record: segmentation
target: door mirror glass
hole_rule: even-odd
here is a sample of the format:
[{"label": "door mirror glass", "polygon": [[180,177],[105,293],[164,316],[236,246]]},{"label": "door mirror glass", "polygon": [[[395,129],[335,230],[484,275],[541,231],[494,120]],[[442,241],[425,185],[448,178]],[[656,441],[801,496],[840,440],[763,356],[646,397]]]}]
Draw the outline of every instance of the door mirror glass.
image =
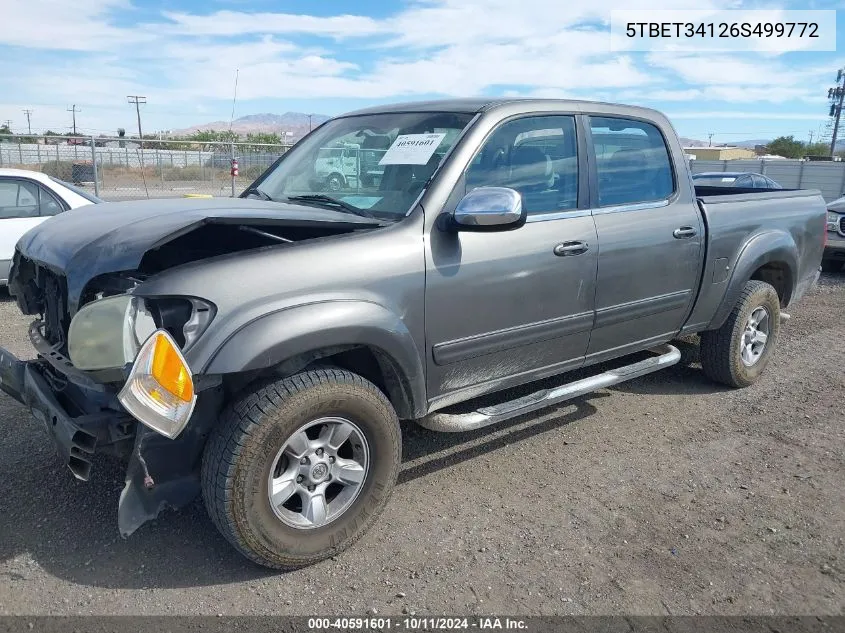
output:
[{"label": "door mirror glass", "polygon": [[505,187],[478,187],[465,195],[456,207],[453,217],[454,227],[459,230],[480,231],[504,230],[517,228],[525,222],[526,214],[523,208],[521,195],[513,189]]}]

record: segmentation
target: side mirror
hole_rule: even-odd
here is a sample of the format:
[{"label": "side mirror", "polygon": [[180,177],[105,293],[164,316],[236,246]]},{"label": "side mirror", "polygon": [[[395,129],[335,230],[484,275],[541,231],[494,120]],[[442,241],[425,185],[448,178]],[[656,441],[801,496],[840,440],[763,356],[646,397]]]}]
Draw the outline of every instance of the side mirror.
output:
[{"label": "side mirror", "polygon": [[502,187],[478,187],[465,195],[458,204],[452,217],[452,225],[454,229],[466,231],[493,231],[508,230],[518,228],[524,224],[526,219],[526,213],[523,208],[521,195],[513,189]]}]

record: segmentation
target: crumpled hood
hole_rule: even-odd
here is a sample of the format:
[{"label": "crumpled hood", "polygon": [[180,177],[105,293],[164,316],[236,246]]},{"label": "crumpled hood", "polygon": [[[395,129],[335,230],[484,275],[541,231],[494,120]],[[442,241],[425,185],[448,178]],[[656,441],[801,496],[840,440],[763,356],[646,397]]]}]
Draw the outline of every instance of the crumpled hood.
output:
[{"label": "crumpled hood", "polygon": [[[85,206],[50,218],[25,234],[17,243],[16,258],[21,255],[39,263],[66,277],[69,302],[75,307],[87,281],[103,273],[136,270],[146,252],[205,223],[214,222],[241,224],[277,224],[290,226],[351,225],[364,227],[378,225],[379,221],[316,207],[238,198],[204,199],[169,199],[117,202]],[[9,285],[14,288],[14,270]]]}]

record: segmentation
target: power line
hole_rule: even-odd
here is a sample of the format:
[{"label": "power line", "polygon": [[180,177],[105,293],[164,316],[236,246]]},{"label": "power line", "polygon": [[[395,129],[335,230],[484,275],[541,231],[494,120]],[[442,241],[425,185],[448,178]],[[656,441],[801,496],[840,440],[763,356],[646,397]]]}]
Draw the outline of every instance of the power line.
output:
[{"label": "power line", "polygon": [[76,112],[81,112],[81,109],[78,109],[74,103],[71,108],[67,108],[67,111],[72,112],[73,122],[73,135],[75,136],[77,135],[76,118]]},{"label": "power line", "polygon": [[834,121],[830,151],[830,156],[834,157],[843,103],[843,99],[845,99],[845,69],[841,68],[837,71],[836,86],[828,90],[828,98],[831,102],[829,116],[834,117]]},{"label": "power line", "polygon": [[24,109],[23,111],[26,116],[27,120],[28,134],[32,134],[30,117],[32,113],[32,109]]},{"label": "power line", "polygon": [[146,104],[146,97],[138,95],[128,95],[127,98],[129,104],[133,104],[136,106],[136,110],[138,129],[140,148],[143,149],[143,138],[141,125],[140,108],[140,104]]}]

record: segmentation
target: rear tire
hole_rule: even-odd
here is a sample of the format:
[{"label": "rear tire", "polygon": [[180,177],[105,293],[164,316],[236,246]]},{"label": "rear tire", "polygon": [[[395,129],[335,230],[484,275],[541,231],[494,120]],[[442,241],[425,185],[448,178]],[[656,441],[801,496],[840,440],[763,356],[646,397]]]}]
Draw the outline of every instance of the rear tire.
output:
[{"label": "rear tire", "polygon": [[753,280],[748,282],[725,323],[717,330],[701,332],[700,356],[703,371],[710,379],[734,388],[748,387],[760,377],[776,347],[780,323],[780,302],[776,291],[769,283]]},{"label": "rear tire", "polygon": [[823,272],[828,273],[836,273],[840,272],[845,264],[843,261],[827,259],[822,261],[821,266]]},{"label": "rear tire", "polygon": [[[401,437],[397,416],[389,401],[375,385],[351,372],[331,368],[308,371],[252,388],[228,407],[206,445],[202,467],[202,489],[207,510],[216,527],[239,552],[260,565],[278,569],[290,569],[309,565],[341,552],[363,536],[384,508],[397,478],[401,454]],[[294,491],[279,502],[278,492],[288,493],[287,485]],[[346,438],[332,443],[333,429],[339,429],[336,436]],[[310,500],[322,496],[320,509]],[[342,435],[344,429],[352,434]]]}]

